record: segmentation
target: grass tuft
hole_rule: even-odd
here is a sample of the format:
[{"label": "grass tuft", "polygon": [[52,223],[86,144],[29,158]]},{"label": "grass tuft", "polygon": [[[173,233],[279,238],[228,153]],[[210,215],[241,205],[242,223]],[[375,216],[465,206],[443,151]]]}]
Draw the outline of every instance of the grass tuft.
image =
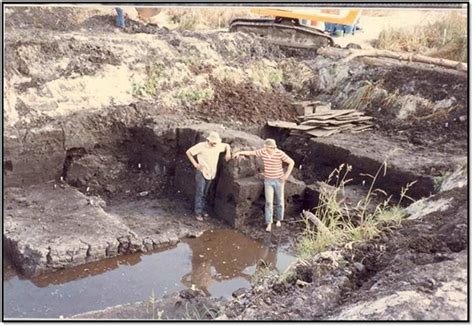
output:
[{"label": "grass tuft", "polygon": [[198,89],[194,89],[190,88],[192,89],[185,89],[181,91],[178,95],[178,97],[182,102],[183,104],[188,105],[196,104],[202,102],[206,100],[211,100],[214,95],[214,91],[210,88]]},{"label": "grass tuft", "polygon": [[363,86],[358,89],[348,98],[346,100],[342,105],[344,108],[348,108],[358,110],[362,110],[366,109],[369,104],[373,102],[373,100],[376,96],[376,91],[382,86],[384,82],[383,80],[376,81],[378,82],[365,81]]},{"label": "grass tuft", "polygon": [[[348,175],[352,169],[350,165],[342,164],[331,173],[326,182],[326,186],[320,188],[319,202],[314,214],[310,212],[303,212],[303,220],[305,224],[305,228],[298,236],[296,247],[297,254],[300,259],[307,260],[313,258],[315,254],[338,247],[357,242],[363,242],[375,238],[383,232],[399,226],[405,216],[405,212],[400,203],[405,198],[412,199],[405,195],[414,182],[410,183],[401,189],[399,202],[392,205],[391,196],[382,190],[373,188],[378,177],[387,175],[388,159],[392,154],[392,150],[374,175],[366,174],[363,175],[372,180],[366,196],[358,202],[355,208],[349,208],[343,197],[345,185],[349,182]],[[372,202],[376,195],[382,195],[386,198],[374,206]],[[327,185],[332,183],[332,186]]]}]

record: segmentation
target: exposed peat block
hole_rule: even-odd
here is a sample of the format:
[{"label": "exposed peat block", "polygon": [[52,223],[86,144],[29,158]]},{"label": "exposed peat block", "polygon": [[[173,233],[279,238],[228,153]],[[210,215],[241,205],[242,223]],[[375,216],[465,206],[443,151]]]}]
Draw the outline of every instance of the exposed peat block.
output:
[{"label": "exposed peat block", "polygon": [[452,170],[460,158],[438,152],[429,151],[421,148],[406,144],[402,145],[396,143],[385,137],[371,133],[355,134],[340,134],[325,138],[311,138],[303,147],[300,140],[290,136],[285,143],[285,147],[298,160],[297,165],[302,164],[302,170],[314,180],[326,180],[334,169],[345,163],[352,165],[352,171],[347,178],[352,178],[354,183],[363,183],[368,186],[373,180],[369,177],[360,174],[369,174],[374,176],[386,160],[387,166],[385,177],[383,167],[377,178],[375,186],[397,196],[400,194],[401,188],[411,182],[416,181],[410,188],[407,194],[412,197],[417,198],[428,196],[435,191],[435,181],[433,177]]},{"label": "exposed peat block", "polygon": [[[182,212],[176,211],[172,215],[161,210],[145,213],[135,208],[128,208],[128,213],[126,208],[119,208],[108,213],[104,203],[100,198],[86,195],[67,185],[56,185],[52,182],[23,188],[7,188],[5,192],[4,242],[5,250],[10,256],[14,264],[27,276],[36,275],[43,272],[75,266],[113,256],[140,251],[145,252],[164,244],[175,243],[184,236],[196,236],[209,228],[209,224],[197,222],[189,225],[185,224],[192,217],[185,217]],[[154,208],[145,201],[136,207]]]}]

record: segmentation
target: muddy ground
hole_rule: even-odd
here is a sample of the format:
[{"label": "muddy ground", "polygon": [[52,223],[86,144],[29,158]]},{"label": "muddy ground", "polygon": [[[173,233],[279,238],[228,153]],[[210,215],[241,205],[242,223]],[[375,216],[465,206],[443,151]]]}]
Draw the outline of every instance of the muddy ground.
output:
[{"label": "muddy ground", "polygon": [[[467,158],[467,77],[446,69],[433,69],[429,65],[381,66],[358,60],[342,65],[334,58],[319,56],[313,51],[298,51],[279,48],[246,34],[222,32],[179,32],[134,21],[125,31],[115,30],[112,17],[99,12],[65,8],[39,10],[32,16],[31,10],[17,7],[6,12],[4,130],[4,245],[15,266],[25,274],[33,275],[125,253],[149,250],[164,243],[178,242],[183,236],[198,235],[213,226],[229,225],[269,245],[285,243],[290,251],[301,226],[299,211],[311,207],[318,195],[313,186],[343,162],[355,166],[353,188],[366,189],[359,173],[374,174],[394,148],[403,150],[388,160],[388,173],[377,186],[398,197],[400,188],[414,180],[418,181],[409,192],[415,201],[404,224],[372,241],[316,255],[310,262],[298,264],[286,278],[268,276],[248,291],[241,291],[231,303],[215,302],[212,319],[308,319],[312,320],[381,319],[409,320],[466,319],[467,197],[464,163]],[[217,130],[234,149],[252,149],[261,146],[264,137],[272,136],[297,162],[286,196],[288,217],[282,230],[267,236],[262,229],[263,198],[258,161],[245,159],[221,165],[211,193],[211,220],[198,224],[192,217],[193,172],[183,152],[211,130]],[[333,109],[356,108],[374,117],[375,129],[361,134],[341,134],[321,139],[298,138],[264,126],[267,120],[291,120],[296,117],[291,102],[310,99],[330,102]],[[75,318],[146,318],[143,305],[126,306],[89,314]],[[461,177],[455,183],[447,184],[456,170]],[[170,313],[166,316],[181,319],[184,313]],[[177,295],[165,303],[181,301],[182,295]]]}]

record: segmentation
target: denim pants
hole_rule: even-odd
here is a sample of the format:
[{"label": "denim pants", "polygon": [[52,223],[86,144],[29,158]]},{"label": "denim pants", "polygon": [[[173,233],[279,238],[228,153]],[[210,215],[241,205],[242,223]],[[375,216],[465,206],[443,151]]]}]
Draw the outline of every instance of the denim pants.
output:
[{"label": "denim pants", "polygon": [[207,196],[211,182],[211,180],[209,180],[205,179],[201,171],[197,170],[196,169],[195,181],[196,181],[195,204],[195,214],[199,215],[203,214],[206,203]]},{"label": "denim pants", "polygon": [[267,225],[273,222],[273,203],[275,197],[276,216],[276,221],[280,221],[283,220],[284,214],[284,183],[279,179],[273,179],[265,178],[264,182],[265,200],[265,221]]},{"label": "denim pants", "polygon": [[116,7],[115,9],[117,13],[116,20],[116,26],[122,28],[126,27],[125,26],[125,21],[124,12],[122,8]]}]

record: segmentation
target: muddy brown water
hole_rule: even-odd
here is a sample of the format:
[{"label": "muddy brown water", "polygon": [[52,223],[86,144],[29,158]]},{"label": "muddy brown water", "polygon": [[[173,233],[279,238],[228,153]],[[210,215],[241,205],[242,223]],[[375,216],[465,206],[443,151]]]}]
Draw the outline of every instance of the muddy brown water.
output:
[{"label": "muddy brown water", "polygon": [[4,306],[4,318],[54,318],[65,317],[84,312],[103,309],[110,306],[148,300],[153,293],[156,297],[162,297],[173,292],[192,287],[200,288],[209,296],[230,298],[235,290],[244,287],[249,287],[260,260],[280,271],[286,269],[296,258],[280,250],[271,248],[245,236],[236,230],[207,230],[200,238],[186,239],[174,246],[170,246],[151,253],[127,255],[108,259],[28,279],[18,275],[7,261],[3,268]]}]

